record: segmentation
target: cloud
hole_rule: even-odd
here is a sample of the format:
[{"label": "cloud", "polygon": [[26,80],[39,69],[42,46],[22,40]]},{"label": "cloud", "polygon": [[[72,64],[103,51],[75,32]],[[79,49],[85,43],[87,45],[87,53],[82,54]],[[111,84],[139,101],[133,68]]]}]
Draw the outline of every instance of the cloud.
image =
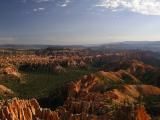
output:
[{"label": "cloud", "polygon": [[32,0],[37,3],[50,2],[55,0]]},{"label": "cloud", "polygon": [[24,3],[25,3],[29,1],[32,1],[34,3],[38,3],[36,4],[42,3],[40,4],[47,3],[51,3],[51,2],[56,4],[57,5],[61,7],[65,7],[69,5],[71,2],[72,1],[74,0],[19,0]]},{"label": "cloud", "polygon": [[19,0],[23,3],[25,3],[30,1],[36,3],[41,3],[50,2],[54,2],[56,0]]},{"label": "cloud", "polygon": [[59,1],[58,6],[63,7],[65,7],[69,5],[71,1],[72,0],[62,0],[64,1]]},{"label": "cloud", "polygon": [[44,8],[40,7],[42,8],[34,8],[33,11],[36,12],[44,11],[46,9]]},{"label": "cloud", "polygon": [[97,5],[96,6],[105,8],[110,9],[113,11],[126,10],[127,10],[138,13],[146,15],[160,15],[160,0],[101,0],[101,2]]},{"label": "cloud", "polygon": [[65,7],[68,6],[71,1],[72,0],[31,0],[36,3],[41,3],[50,2],[57,3],[57,5],[61,7]]}]

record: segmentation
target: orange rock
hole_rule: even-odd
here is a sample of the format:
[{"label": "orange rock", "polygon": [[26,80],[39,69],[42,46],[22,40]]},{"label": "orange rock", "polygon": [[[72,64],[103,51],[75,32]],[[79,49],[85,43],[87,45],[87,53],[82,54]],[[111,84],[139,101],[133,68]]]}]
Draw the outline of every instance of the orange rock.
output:
[{"label": "orange rock", "polygon": [[12,120],[32,120],[36,119],[49,120],[59,120],[59,118],[58,113],[55,112],[48,109],[43,109],[39,106],[38,102],[34,99],[28,100],[19,100],[15,98],[13,100],[7,101],[1,101],[0,106],[1,104],[0,108],[1,106],[0,113],[0,119],[5,120],[3,119]]}]

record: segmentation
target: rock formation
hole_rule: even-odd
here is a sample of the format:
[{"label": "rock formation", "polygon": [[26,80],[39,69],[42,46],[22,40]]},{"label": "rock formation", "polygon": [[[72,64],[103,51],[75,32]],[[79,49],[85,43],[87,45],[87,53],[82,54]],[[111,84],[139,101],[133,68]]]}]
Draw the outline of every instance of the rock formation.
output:
[{"label": "rock formation", "polygon": [[20,79],[21,77],[21,73],[19,73],[17,68],[10,64],[5,64],[7,65],[2,65],[0,68],[0,74],[9,75],[16,78]]},{"label": "rock formation", "polygon": [[[78,80],[71,83],[68,89],[68,97],[64,104],[65,105],[60,106],[53,111],[52,111],[48,109],[41,108],[37,101],[35,99],[27,100],[20,100],[15,98],[11,100],[3,101],[0,102],[0,119],[15,120],[107,120],[105,119],[112,120],[126,120],[151,120],[151,119],[147,113],[143,105],[140,105],[136,103],[136,98],[141,95],[151,95],[155,94],[158,95],[160,94],[160,90],[159,88],[148,85],[123,85],[122,88],[112,88],[114,89],[109,88],[108,90],[102,92],[101,89],[106,87],[106,83],[102,80],[100,76],[96,74],[91,74],[85,76]],[[133,99],[135,100],[130,100],[126,101],[127,96]],[[104,73],[103,75],[108,75],[108,73],[106,74]],[[149,92],[148,89],[152,89]]]},{"label": "rock formation", "polygon": [[[132,107],[124,107],[118,108],[112,113],[103,114],[103,111],[100,111],[100,109],[99,109],[99,113],[95,114],[89,114],[89,111],[87,111],[83,108],[87,108],[87,106],[84,106],[89,104],[85,102],[81,104],[76,103],[72,105],[75,106],[77,105],[76,111],[72,111],[73,109],[71,105],[70,107],[70,111],[68,111],[64,108],[66,107],[59,107],[57,110],[53,111],[46,109],[41,108],[38,103],[35,99],[27,100],[19,100],[15,98],[14,99],[6,101],[1,101],[0,104],[0,119],[4,120],[8,119],[6,120],[65,120],[63,119],[70,120],[106,120],[107,118],[111,120],[123,120],[124,118],[127,120],[151,120],[144,108],[145,107],[140,106]],[[75,113],[79,111],[77,110],[83,110],[78,112],[80,113]]]},{"label": "rock formation", "polygon": [[0,85],[0,94],[5,97],[5,96],[9,96],[13,94],[13,91],[3,85]]},{"label": "rock formation", "polygon": [[19,100],[15,98],[12,100],[4,101],[0,102],[0,119],[4,120],[8,119],[6,120],[59,120],[58,114],[55,112],[48,109],[44,109],[40,108],[39,104],[38,103],[35,99],[27,100]]},{"label": "rock formation", "polygon": [[[69,50],[65,49],[56,52],[49,49],[49,53],[46,53],[50,55],[54,54],[54,56],[50,56],[32,55],[12,56],[5,58],[1,58],[0,60],[4,63],[18,64],[23,72],[27,69],[32,71],[37,71],[39,70],[43,72],[52,70],[51,72],[59,73],[66,72],[66,67],[73,68],[77,67],[81,68],[85,67],[88,63],[92,63],[94,67],[99,67],[101,71],[84,76],[75,81],[71,82],[66,93],[68,93],[65,98],[63,105],[57,107],[54,111],[40,107],[39,103],[35,99],[27,100],[21,100],[16,98],[9,100],[2,100],[0,103],[0,119],[5,120],[70,120],[133,120],[152,120],[145,109],[144,105],[139,103],[139,98],[143,96],[160,96],[160,90],[157,83],[157,86],[145,84],[145,82],[155,82],[150,80],[145,76],[152,74],[149,78],[153,77],[158,84],[159,76],[159,71],[155,68],[142,62],[135,60],[129,60],[133,56],[127,53],[123,52],[106,54],[95,53],[82,55],[78,52],[74,50]],[[0,73],[14,76],[18,78],[21,76],[17,69],[13,65],[1,66]],[[13,92],[4,86],[0,85],[0,94],[9,94]],[[111,60],[116,60],[117,64],[111,63],[107,63]],[[107,71],[107,65],[110,66],[111,71]],[[128,61],[122,61],[126,59],[127,56]],[[135,52],[134,56],[138,56]],[[73,51],[73,53],[69,53]],[[106,67],[105,69],[102,68]]]}]

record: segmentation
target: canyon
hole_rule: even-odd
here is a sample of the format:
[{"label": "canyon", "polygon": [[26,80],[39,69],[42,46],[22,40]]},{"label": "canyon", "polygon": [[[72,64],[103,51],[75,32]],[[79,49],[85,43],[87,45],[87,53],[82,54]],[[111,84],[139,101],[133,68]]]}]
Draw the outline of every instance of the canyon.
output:
[{"label": "canyon", "polygon": [[[153,120],[160,115],[152,113],[155,109],[160,110],[160,106],[155,106],[155,104],[159,104],[160,88],[159,80],[160,77],[159,60],[153,52],[137,51],[113,51],[105,52],[80,49],[46,49],[35,51],[35,54],[14,54],[10,55],[6,54],[0,57],[0,93],[1,97],[0,106],[0,119],[5,120],[5,119],[10,120],[125,120],[149,120]],[[37,78],[29,77],[30,74],[34,74]],[[44,74],[46,75],[41,77],[36,76]],[[40,93],[37,97],[37,93]]]}]

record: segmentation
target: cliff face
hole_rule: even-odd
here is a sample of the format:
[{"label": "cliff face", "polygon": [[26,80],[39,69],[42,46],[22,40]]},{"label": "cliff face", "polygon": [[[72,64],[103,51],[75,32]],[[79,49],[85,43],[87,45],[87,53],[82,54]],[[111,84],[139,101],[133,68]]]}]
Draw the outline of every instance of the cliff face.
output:
[{"label": "cliff face", "polygon": [[145,108],[142,106],[133,106],[135,107],[131,106],[133,107],[124,106],[122,107],[115,112],[114,116],[114,120],[124,120],[122,119],[129,120],[151,120],[150,116],[146,113]]},{"label": "cliff face", "polygon": [[[144,107],[140,105],[131,104],[136,101],[136,98],[144,93],[146,87],[150,87],[154,89],[151,90],[155,90],[156,93],[157,94],[160,94],[159,91],[160,89],[155,87],[149,86],[124,85],[121,89],[117,89],[118,92],[115,92],[115,90],[109,90],[105,92],[100,91],[103,86],[97,75],[91,74],[92,75],[85,76],[81,79],[80,80],[73,83],[71,85],[69,89],[69,94],[68,98],[63,106],[63,107],[58,108],[57,111],[64,111],[62,112],[57,112],[61,114],[60,115],[61,119],[67,119],[66,115],[67,116],[71,116],[68,118],[71,118],[75,120],[79,119],[84,118],[87,120],[93,119],[98,120],[104,120],[108,119],[113,120],[122,120],[126,117],[126,120],[152,120],[146,112]],[[96,90],[98,85],[98,92],[97,89],[95,93],[95,88]],[[155,94],[154,92],[152,93],[152,92],[148,94]],[[130,99],[126,98],[131,98],[131,101]],[[125,101],[128,100],[127,102]],[[65,112],[65,117],[64,115]]]},{"label": "cliff face", "polygon": [[40,108],[39,104],[38,103],[35,99],[27,100],[19,100],[15,98],[16,99],[14,99],[10,101],[4,101],[0,102],[0,119],[4,120],[8,119],[6,120],[34,120],[38,119],[45,120],[59,120],[58,114],[57,113],[52,111],[48,109],[44,109]]},{"label": "cliff face", "polygon": [[136,120],[151,120],[151,119],[147,113],[146,112],[144,107],[140,107],[136,109],[135,112],[136,116]]},{"label": "cliff face", "polygon": [[17,68],[12,65],[8,64],[6,65],[2,65],[4,66],[0,67],[0,74],[11,75],[13,77],[20,78],[21,76],[22,75],[18,72]]},{"label": "cliff face", "polygon": [[13,94],[13,91],[6,87],[7,86],[1,85],[0,86],[0,94],[5,97],[5,96],[9,96]]},{"label": "cliff face", "polygon": [[[44,109],[40,107],[38,103],[35,99],[27,100],[19,100],[15,98],[13,100],[9,101],[4,101],[0,102],[0,119],[5,120],[65,120],[63,119],[70,120],[104,120],[108,119],[115,120],[124,120],[122,119],[126,118],[126,120],[151,120],[149,116],[147,114],[144,108],[145,107],[139,106],[134,108],[128,107],[122,107],[117,109],[113,114],[111,113],[100,115],[89,114],[89,111],[87,111],[88,103],[85,103],[85,102],[72,104],[70,107],[70,111],[68,111],[64,108],[66,107],[59,107],[56,111],[52,111],[48,109]],[[75,106],[73,107],[77,106],[76,107],[75,111],[72,107]],[[79,115],[78,113],[79,111]],[[114,113],[114,117],[113,115]]]}]

